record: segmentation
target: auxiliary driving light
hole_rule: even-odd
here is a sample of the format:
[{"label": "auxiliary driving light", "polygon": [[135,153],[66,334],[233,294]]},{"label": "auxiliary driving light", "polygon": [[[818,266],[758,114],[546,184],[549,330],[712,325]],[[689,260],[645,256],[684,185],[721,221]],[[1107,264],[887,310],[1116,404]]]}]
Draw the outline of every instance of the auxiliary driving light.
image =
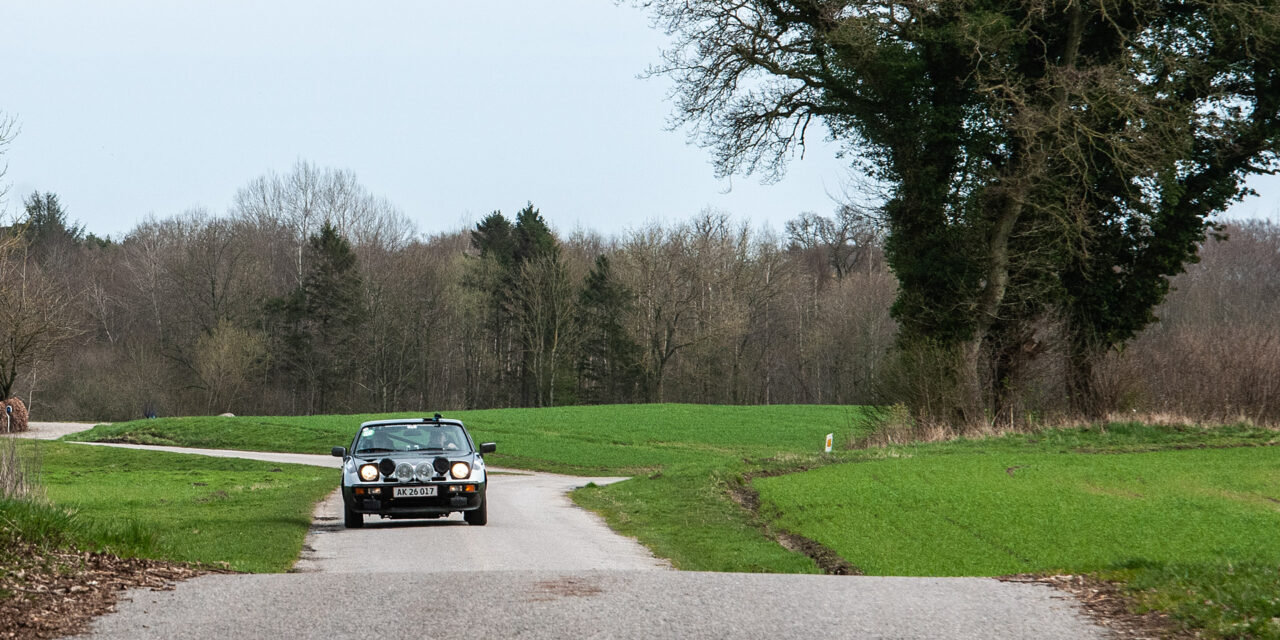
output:
[{"label": "auxiliary driving light", "polygon": [[433,474],[433,467],[431,463],[426,461],[420,463],[416,466],[415,473],[418,480],[424,482],[429,481]]},{"label": "auxiliary driving light", "polygon": [[406,462],[405,463],[401,463],[396,467],[395,476],[400,482],[408,482],[412,480],[414,476],[414,470],[412,465]]},{"label": "auxiliary driving light", "polygon": [[378,479],[379,471],[377,465],[371,464],[364,464],[359,469],[359,475],[362,480],[366,482],[372,482]]},{"label": "auxiliary driving light", "polygon": [[470,476],[471,471],[470,464],[460,461],[454,463],[451,468],[451,474],[454,479],[464,479]]},{"label": "auxiliary driving light", "polygon": [[390,458],[384,458],[378,462],[379,471],[385,476],[392,476],[396,468],[396,462]]},{"label": "auxiliary driving light", "polygon": [[436,457],[432,463],[437,474],[444,475],[449,469],[449,459],[442,457]]}]

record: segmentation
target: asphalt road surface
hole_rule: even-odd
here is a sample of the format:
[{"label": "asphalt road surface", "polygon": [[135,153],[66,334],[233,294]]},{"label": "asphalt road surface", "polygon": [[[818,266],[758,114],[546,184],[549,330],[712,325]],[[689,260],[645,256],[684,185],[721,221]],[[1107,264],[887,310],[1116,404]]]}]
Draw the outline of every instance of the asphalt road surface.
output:
[{"label": "asphalt road surface", "polygon": [[565,493],[588,482],[607,484],[624,478],[584,478],[525,472],[495,472],[490,468],[488,494],[490,523],[479,527],[467,525],[458,513],[440,520],[385,520],[367,515],[364,529],[345,529],[342,524],[342,498],[337,491],[318,506],[313,527],[294,571],[330,573],[412,573],[519,570],[548,571],[584,571],[597,569],[648,570],[669,568],[666,562],[656,559],[634,540],[616,535],[597,517],[573,505]]},{"label": "asphalt road surface", "polygon": [[[319,505],[301,557],[292,573],[265,575],[209,575],[180,583],[171,591],[134,590],[126,594],[115,612],[97,619],[88,638],[460,638],[749,638],[986,639],[1003,638],[1071,639],[1108,637],[1104,629],[1086,619],[1070,597],[1047,586],[976,578],[906,578],[676,572],[632,540],[613,533],[596,516],[572,506],[564,492],[589,481],[618,481],[521,472],[495,474],[490,478],[488,526],[467,526],[459,517],[430,521],[383,521],[368,517],[365,529],[349,530],[341,526],[340,498],[333,496]],[[254,458],[336,466],[336,457],[254,454]],[[71,429],[35,426],[35,435]]]}]

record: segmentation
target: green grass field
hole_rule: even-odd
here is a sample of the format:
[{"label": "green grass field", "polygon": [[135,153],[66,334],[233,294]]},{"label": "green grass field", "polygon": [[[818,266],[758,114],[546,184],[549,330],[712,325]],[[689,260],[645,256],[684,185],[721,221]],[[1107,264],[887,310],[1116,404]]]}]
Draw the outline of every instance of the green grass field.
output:
[{"label": "green grass field", "polygon": [[[890,451],[895,457],[829,466],[809,472],[755,479],[764,510],[776,526],[823,543],[870,575],[975,576],[1026,573],[1088,573],[1123,579],[1144,591],[1143,600],[1222,637],[1280,637],[1280,489],[1280,447],[1178,449],[1189,444],[1195,431],[1121,427],[1115,434],[1067,432],[1045,440],[1024,437],[985,442],[912,447]],[[1274,432],[1228,429],[1201,438],[1259,444],[1278,437]]]},{"label": "green grass field", "polygon": [[279,572],[292,567],[311,522],[312,506],[338,484],[336,472],[326,468],[66,444],[27,441],[18,443],[26,455],[36,455],[42,464],[41,485],[51,507],[15,502],[0,502],[0,514],[8,528],[30,541],[44,541],[131,556],[221,565],[240,571]]},{"label": "green grass field", "polygon": [[[487,457],[493,465],[579,474],[640,474],[679,464],[701,465],[710,460],[769,457],[781,453],[820,451],[825,434],[836,430],[838,438],[847,437],[861,411],[858,407],[830,406],[740,406],[653,404],[461,411],[447,413],[444,417],[462,420],[477,441],[498,441],[498,452]],[[179,446],[327,454],[333,445],[349,445],[359,422],[376,419],[431,415],[426,412],[343,416],[279,417],[212,417],[166,418],[102,425],[65,439],[81,441],[106,441]]]},{"label": "green grass field", "polygon": [[[758,464],[817,456],[828,433],[835,432],[838,442],[851,437],[860,408],[839,406],[778,406],[756,407],[660,404],[447,412],[446,416],[463,420],[477,441],[498,441],[498,453],[485,456],[495,466],[585,475],[636,475],[631,481],[580,490],[573,497],[581,504],[602,514],[614,529],[633,536],[684,570],[766,572],[819,572],[811,559],[779,547],[752,518],[727,497],[724,487]],[[75,439],[327,454],[333,445],[348,445],[360,421],[417,414],[297,417],[174,418],[138,421],[105,426],[71,436]]]},{"label": "green grass field", "polygon": [[1144,563],[1261,560],[1280,564],[1280,455],[1269,447],[1102,455],[1024,454],[927,456],[832,466],[809,472],[755,480],[761,499],[773,509],[776,524],[835,548],[843,557],[870,575],[964,576],[1056,572],[1078,573]]},{"label": "green grass field", "polygon": [[[635,537],[682,570],[818,572],[812,560],[777,546],[768,531],[779,527],[822,541],[868,573],[903,575],[995,575],[1024,572],[1080,571],[1127,582],[1146,606],[1166,610],[1213,637],[1280,637],[1280,451],[1277,432],[1240,426],[1211,429],[1116,424],[1101,428],[1049,430],[1016,436],[821,454],[824,434],[833,432],[839,444],[865,434],[859,408],[823,406],[752,407],[639,405],[453,412],[446,415],[464,420],[479,441],[498,441],[499,453],[488,457],[494,465],[588,475],[634,475],[630,481],[578,490],[575,501],[602,514],[614,529]],[[141,421],[96,428],[75,437],[133,442],[320,453],[348,442],[359,421],[383,416],[328,416],[305,418],[196,418]],[[747,476],[803,470],[814,471],[755,480],[765,502],[764,520],[738,507],[727,494]]]}]

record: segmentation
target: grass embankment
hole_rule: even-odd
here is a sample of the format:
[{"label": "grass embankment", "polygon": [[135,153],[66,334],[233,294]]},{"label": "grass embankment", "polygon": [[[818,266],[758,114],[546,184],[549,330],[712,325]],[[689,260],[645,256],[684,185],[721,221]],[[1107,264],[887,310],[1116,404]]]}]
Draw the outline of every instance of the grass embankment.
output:
[{"label": "grass embankment", "polygon": [[[818,568],[808,557],[782,549],[760,529],[757,522],[729,499],[725,488],[764,460],[800,458],[821,450],[825,434],[835,430],[839,439],[850,436],[859,408],[827,406],[784,406],[750,407],[662,404],[447,412],[445,416],[463,420],[478,441],[498,441],[499,450],[485,457],[492,465],[584,475],[636,475],[633,481],[581,490],[573,496],[579,503],[601,513],[616,530],[635,537],[680,568],[692,570],[767,572],[818,572]],[[79,439],[108,440],[141,443],[327,454],[332,445],[348,445],[359,421],[420,413],[358,416],[194,418],[155,419],[103,426],[72,436]]]},{"label": "grass embankment", "polygon": [[336,486],[336,472],[324,468],[99,447],[74,446],[62,443],[25,441],[17,443],[25,455],[36,455],[41,463],[40,486],[48,502],[0,501],[0,519],[6,535],[26,542],[110,552],[123,557],[141,557],[224,566],[238,571],[271,572],[287,570],[296,559],[309,526],[313,505]]},{"label": "grass embankment", "polygon": [[1140,592],[1143,605],[1168,611],[1187,623],[1221,637],[1280,638],[1280,447],[1188,448],[1271,444],[1277,433],[1236,427],[1210,431],[1117,425],[1105,430],[1077,430],[977,441],[895,448],[883,452],[889,457],[754,480],[765,511],[776,525],[824,544],[870,575],[989,576],[1022,573],[1084,573],[1127,582]]},{"label": "grass embankment", "polygon": [[[821,450],[825,434],[837,430],[837,436],[849,435],[862,409],[843,406],[744,406],[649,404],[459,411],[446,413],[444,417],[462,420],[477,441],[499,441],[499,451],[486,457],[493,465],[582,475],[603,474],[637,475],[681,464],[703,465],[709,460],[749,457],[756,458]],[[424,417],[430,413],[394,413],[341,416],[271,417],[198,417],[164,418],[103,425],[63,438],[78,441],[109,441],[142,444],[305,453],[327,455],[333,445],[348,445],[361,421],[401,417]]]}]

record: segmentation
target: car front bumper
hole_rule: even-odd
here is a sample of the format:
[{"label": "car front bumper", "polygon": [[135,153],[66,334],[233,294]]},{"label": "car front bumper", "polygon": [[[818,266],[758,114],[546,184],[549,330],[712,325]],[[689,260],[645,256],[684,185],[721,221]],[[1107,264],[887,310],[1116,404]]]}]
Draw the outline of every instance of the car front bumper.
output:
[{"label": "car front bumper", "polygon": [[[343,487],[343,497],[346,507],[356,513],[404,518],[436,516],[479,509],[485,498],[485,483],[434,483],[438,487],[437,496],[431,497],[393,498],[393,489],[403,484],[365,484]],[[468,492],[461,489],[468,485],[475,487],[474,491]]]}]

